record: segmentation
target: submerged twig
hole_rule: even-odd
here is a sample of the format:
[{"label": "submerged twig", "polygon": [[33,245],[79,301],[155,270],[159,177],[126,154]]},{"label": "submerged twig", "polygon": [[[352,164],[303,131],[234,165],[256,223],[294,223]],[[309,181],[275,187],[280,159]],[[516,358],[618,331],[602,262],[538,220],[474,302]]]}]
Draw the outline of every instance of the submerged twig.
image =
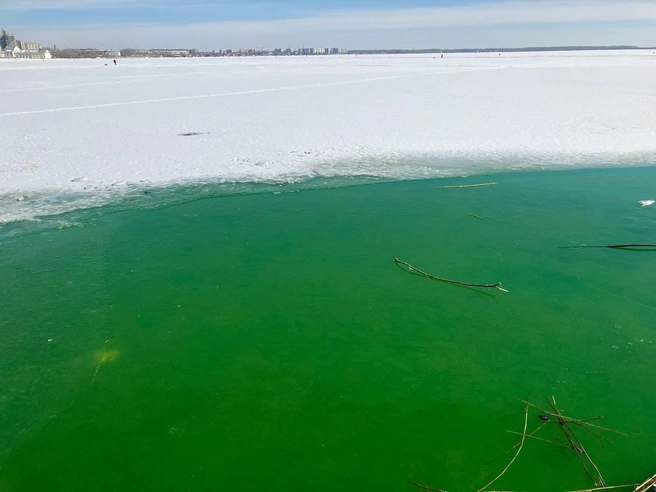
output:
[{"label": "submerged twig", "polygon": [[488,186],[492,186],[498,184],[495,182],[492,182],[488,183],[483,183],[466,185],[462,185],[442,186],[437,189],[451,189],[468,188],[483,187]]},{"label": "submerged twig", "polygon": [[428,492],[447,492],[441,489],[432,488],[428,486],[424,485],[411,481],[409,481],[410,484],[415,486],[416,487],[424,490]]},{"label": "submerged twig", "polygon": [[477,284],[469,283],[446,279],[432,275],[422,271],[406,262],[395,258],[395,262],[406,266],[411,270],[416,272],[428,278],[452,284],[470,287],[477,287],[484,288],[488,289],[495,288],[504,292],[510,292],[503,288],[501,283],[491,284]]},{"label": "submerged twig", "polygon": [[469,215],[479,220],[484,221],[484,219],[479,216],[472,213],[469,213]]}]

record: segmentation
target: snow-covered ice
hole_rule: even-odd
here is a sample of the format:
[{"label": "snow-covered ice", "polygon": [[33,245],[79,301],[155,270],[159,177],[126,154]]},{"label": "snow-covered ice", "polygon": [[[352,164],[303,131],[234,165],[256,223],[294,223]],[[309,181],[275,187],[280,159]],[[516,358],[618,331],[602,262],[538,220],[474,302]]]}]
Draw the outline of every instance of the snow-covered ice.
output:
[{"label": "snow-covered ice", "polygon": [[0,196],[26,199],[0,214],[3,220],[29,215],[31,193],[96,192],[138,183],[161,184],[183,181],[285,181],[316,177],[367,175],[404,179],[529,167],[655,164],[656,154],[656,53],[642,51],[489,54],[433,55],[162,59],[121,59],[116,67],[103,60],[0,60],[0,150]]}]

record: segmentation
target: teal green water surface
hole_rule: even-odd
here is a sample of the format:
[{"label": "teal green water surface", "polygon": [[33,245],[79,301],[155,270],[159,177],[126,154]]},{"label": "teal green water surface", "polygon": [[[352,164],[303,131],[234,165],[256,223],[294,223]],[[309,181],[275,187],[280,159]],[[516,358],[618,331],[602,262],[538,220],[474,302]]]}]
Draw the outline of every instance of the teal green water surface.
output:
[{"label": "teal green water surface", "polygon": [[[208,198],[149,210],[128,210],[89,217],[77,227],[0,237],[0,491],[20,491],[345,490],[414,490],[409,479],[453,492],[478,490],[498,474],[514,455],[505,452],[518,442],[524,419],[523,398],[542,405],[553,394],[566,414],[579,418],[603,416],[602,425],[636,435],[608,435],[614,443],[604,442],[582,429],[578,434],[609,484],[636,483],[653,474],[656,431],[656,251],[558,248],[570,245],[656,242],[656,207],[639,207],[637,200],[656,198],[656,168],[511,173],[476,178],[384,183],[346,188]],[[557,491],[591,487],[574,454],[535,439],[526,442],[518,459],[491,490]],[[409,273],[393,263],[395,256],[436,275],[476,283],[502,282],[509,293],[452,286]],[[438,187],[496,180],[497,186],[445,190]],[[537,435],[555,439],[557,429],[548,426]],[[541,424],[536,413],[530,413],[529,430]]]}]

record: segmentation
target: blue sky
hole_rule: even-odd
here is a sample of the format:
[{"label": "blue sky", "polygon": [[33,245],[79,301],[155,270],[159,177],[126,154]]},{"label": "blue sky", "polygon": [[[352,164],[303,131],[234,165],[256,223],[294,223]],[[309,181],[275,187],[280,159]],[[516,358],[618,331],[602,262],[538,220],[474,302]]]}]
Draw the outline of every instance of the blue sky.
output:
[{"label": "blue sky", "polygon": [[382,0],[110,0],[0,0],[0,25],[21,39],[62,46],[142,47],[196,47],[202,49],[253,47],[343,46],[352,48],[489,47],[508,47],[550,45],[575,45],[628,44],[646,46],[656,45],[656,0],[406,0],[402,1]]}]

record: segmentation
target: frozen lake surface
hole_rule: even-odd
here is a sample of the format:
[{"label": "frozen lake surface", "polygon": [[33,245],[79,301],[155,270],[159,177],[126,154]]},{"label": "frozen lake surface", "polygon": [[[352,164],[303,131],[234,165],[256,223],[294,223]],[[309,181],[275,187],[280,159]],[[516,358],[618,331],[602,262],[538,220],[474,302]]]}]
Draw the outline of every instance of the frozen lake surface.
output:
[{"label": "frozen lake surface", "polygon": [[651,51],[615,51],[611,52],[525,53],[440,55],[295,57],[285,58],[145,59],[120,60],[116,67],[103,60],[0,61],[0,122],[2,129],[0,170],[1,222],[62,210],[34,204],[29,197],[73,193],[90,201],[120,187],[187,182],[290,182],[318,177],[371,176],[398,179],[463,175],[490,170],[656,164],[656,55]]}]

